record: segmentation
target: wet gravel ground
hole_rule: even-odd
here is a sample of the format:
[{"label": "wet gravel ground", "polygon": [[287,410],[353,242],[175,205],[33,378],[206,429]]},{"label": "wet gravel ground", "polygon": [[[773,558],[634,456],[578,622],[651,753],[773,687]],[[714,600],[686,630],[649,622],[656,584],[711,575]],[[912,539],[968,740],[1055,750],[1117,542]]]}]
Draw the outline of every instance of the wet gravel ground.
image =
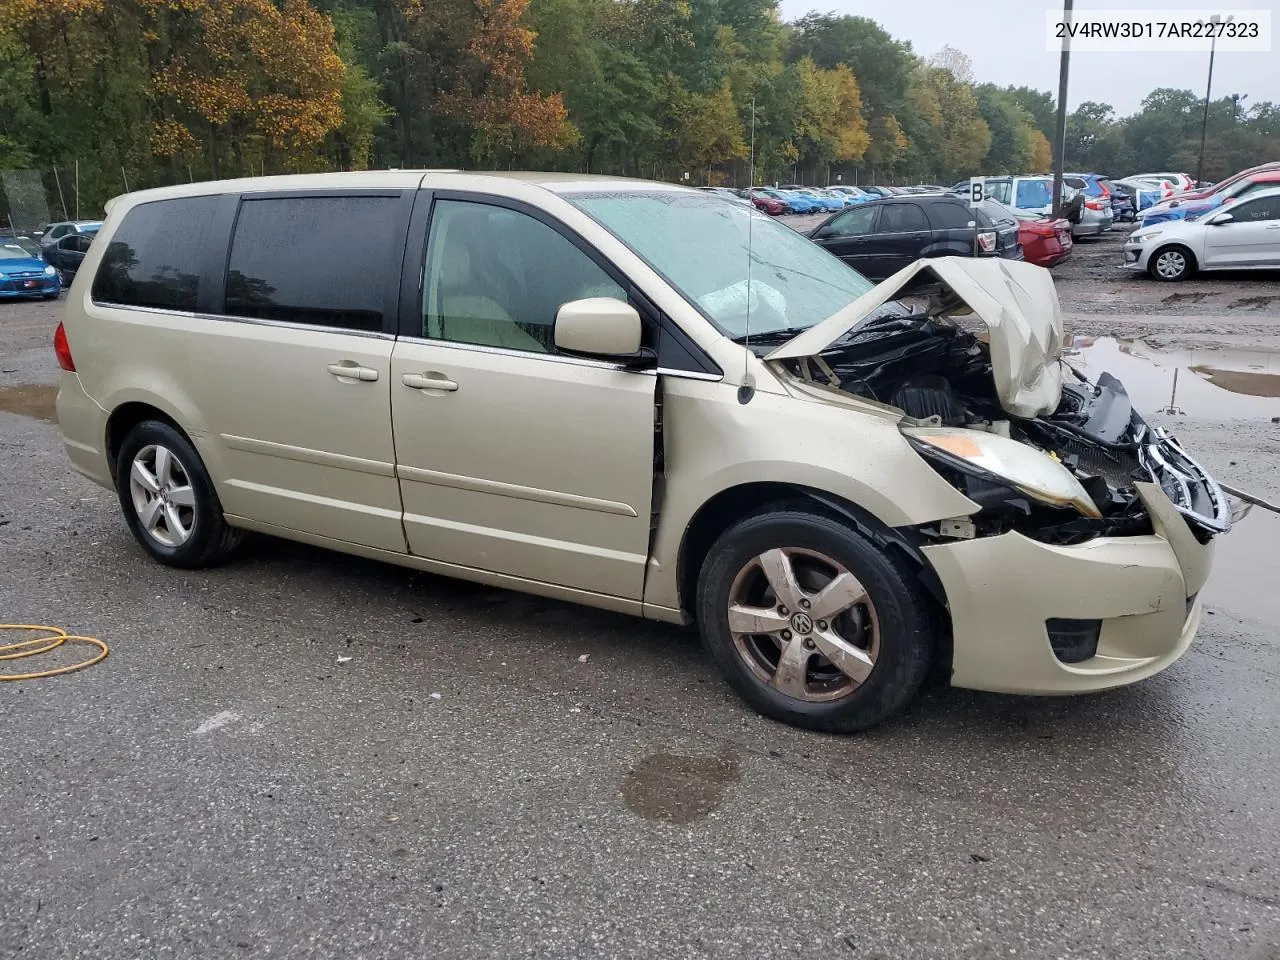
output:
[{"label": "wet gravel ground", "polygon": [[[750,714],[715,677],[691,632],[448,580],[259,537],[220,570],[186,573],[149,563],[129,539],[113,496],[70,472],[43,399],[57,372],[48,346],[58,307],[0,303],[0,620],[50,622],[105,638],[113,649],[106,663],[59,679],[1,684],[0,958],[370,957],[993,958],[1280,958],[1280,612],[1273,553],[1280,517],[1254,514],[1221,543],[1202,633],[1190,652],[1164,674],[1131,688],[1085,697],[1040,700],[931,689],[900,720],[860,737],[824,737],[781,727]],[[1172,418],[1180,436],[1223,478],[1280,500],[1280,423]],[[1235,317],[1187,312],[1155,318],[1136,305],[1124,313],[1197,337]],[[1093,278],[1062,279],[1063,303],[1086,303]],[[1106,334],[1106,315],[1076,307],[1067,320]],[[1280,310],[1251,311],[1249,324],[1280,332]]]}]

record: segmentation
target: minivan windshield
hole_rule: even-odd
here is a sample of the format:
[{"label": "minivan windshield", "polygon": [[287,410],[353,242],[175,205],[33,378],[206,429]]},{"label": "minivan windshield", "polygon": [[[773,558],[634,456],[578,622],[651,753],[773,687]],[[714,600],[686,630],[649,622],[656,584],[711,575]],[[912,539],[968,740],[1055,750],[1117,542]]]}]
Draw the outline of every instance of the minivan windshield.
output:
[{"label": "minivan windshield", "polygon": [[620,240],[645,261],[730,338],[769,334],[796,333],[815,325],[873,287],[872,283],[804,236],[745,205],[734,204],[717,197],[676,191],[634,192],[575,194],[565,197]]}]

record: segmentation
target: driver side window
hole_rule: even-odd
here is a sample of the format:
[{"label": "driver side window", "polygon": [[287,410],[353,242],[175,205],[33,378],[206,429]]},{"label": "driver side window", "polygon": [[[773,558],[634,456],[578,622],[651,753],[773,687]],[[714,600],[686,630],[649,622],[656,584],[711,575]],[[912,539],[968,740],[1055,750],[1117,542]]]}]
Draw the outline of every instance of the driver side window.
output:
[{"label": "driver side window", "polygon": [[525,213],[474,201],[438,200],[432,213],[423,290],[423,338],[540,353],[554,353],[554,321],[562,304],[587,297],[608,297],[627,302],[626,292],[591,259],[555,229]]},{"label": "driver side window", "polygon": [[1280,199],[1273,197],[1243,202],[1229,210],[1235,222],[1249,223],[1254,222],[1280,220]]},{"label": "driver side window", "polygon": [[855,208],[837,216],[828,226],[826,235],[835,238],[862,236],[871,233],[877,210],[875,206],[863,206]]}]

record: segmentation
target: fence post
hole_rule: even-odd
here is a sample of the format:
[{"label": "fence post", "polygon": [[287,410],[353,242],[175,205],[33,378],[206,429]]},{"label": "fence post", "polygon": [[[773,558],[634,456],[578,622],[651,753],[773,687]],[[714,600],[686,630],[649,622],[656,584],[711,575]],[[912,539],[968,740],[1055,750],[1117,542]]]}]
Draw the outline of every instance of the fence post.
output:
[{"label": "fence post", "polygon": [[123,165],[121,166],[122,178],[124,183],[125,193],[131,192],[130,191],[127,178],[127,174]]},{"label": "fence post", "polygon": [[63,221],[68,219],[67,209],[58,171],[55,164],[53,170],[57,186]]}]

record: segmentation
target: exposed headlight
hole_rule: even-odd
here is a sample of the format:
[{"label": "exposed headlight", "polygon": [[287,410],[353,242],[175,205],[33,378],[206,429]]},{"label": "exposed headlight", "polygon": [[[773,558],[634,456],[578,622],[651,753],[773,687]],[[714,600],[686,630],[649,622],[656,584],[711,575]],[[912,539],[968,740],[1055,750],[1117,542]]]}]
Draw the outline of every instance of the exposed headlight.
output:
[{"label": "exposed headlight", "polygon": [[57,275],[57,271],[55,267],[51,265],[47,265],[44,269],[45,276],[53,277]]},{"label": "exposed headlight", "polygon": [[982,473],[1005,483],[1034,500],[1056,507],[1074,507],[1086,517],[1101,518],[1100,511],[1076,477],[1059,461],[1029,445],[996,434],[964,429],[906,427],[902,432],[927,456],[935,456],[962,470]]},{"label": "exposed headlight", "polygon": [[1135,233],[1128,238],[1128,242],[1135,243],[1140,243],[1145,242],[1155,237],[1160,235],[1162,231],[1158,230],[1150,230],[1152,231]]}]

